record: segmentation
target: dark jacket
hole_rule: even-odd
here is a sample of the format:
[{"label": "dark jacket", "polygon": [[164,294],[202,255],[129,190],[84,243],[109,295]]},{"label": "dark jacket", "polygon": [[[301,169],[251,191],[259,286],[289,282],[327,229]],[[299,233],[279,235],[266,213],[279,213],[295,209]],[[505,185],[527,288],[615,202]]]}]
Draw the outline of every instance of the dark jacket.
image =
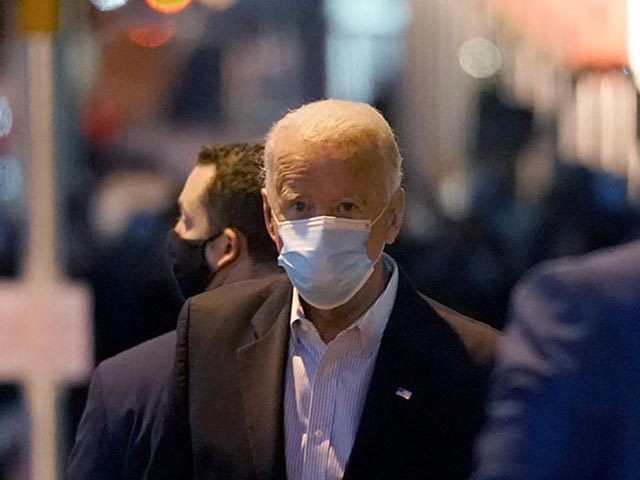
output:
[{"label": "dark jacket", "polygon": [[[179,320],[176,360],[167,404],[154,428],[151,459],[146,478],[150,480],[185,478],[210,479],[285,479],[283,403],[292,289],[286,278],[240,283],[194,297],[185,304]],[[464,479],[470,471],[472,441],[482,421],[485,382],[499,334],[495,330],[442,308],[443,317],[415,290],[401,272],[395,304],[382,339],[352,452],[346,468],[345,479]],[[395,394],[399,386],[414,392],[409,401]]]},{"label": "dark jacket", "polygon": [[151,431],[162,399],[162,393],[169,379],[174,357],[176,335],[174,331],[139,345],[101,363],[93,373],[86,406],[77,432],[75,445],[68,461],[67,480],[139,480],[143,475],[147,464]]}]

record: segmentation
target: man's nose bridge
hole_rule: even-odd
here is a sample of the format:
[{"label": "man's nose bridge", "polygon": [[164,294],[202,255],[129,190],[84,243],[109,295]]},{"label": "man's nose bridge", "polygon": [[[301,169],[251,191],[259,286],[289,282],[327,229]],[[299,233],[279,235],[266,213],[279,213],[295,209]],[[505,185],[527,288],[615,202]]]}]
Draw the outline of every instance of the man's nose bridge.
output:
[{"label": "man's nose bridge", "polygon": [[186,230],[183,222],[179,219],[175,222],[175,223],[172,228],[173,231],[180,236],[184,236]]},{"label": "man's nose bridge", "polygon": [[319,216],[337,216],[336,212],[334,208],[330,206],[315,206],[312,213],[314,217]]}]

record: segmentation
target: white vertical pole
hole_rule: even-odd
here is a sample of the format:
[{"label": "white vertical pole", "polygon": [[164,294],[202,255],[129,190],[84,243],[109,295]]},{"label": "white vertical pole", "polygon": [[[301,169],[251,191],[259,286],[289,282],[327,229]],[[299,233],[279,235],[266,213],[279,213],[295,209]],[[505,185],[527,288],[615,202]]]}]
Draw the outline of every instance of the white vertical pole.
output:
[{"label": "white vertical pole", "polygon": [[35,376],[25,381],[25,388],[28,399],[29,409],[31,417],[31,443],[30,452],[32,480],[55,480],[57,476],[57,440],[56,409],[57,391],[54,383],[44,378]]},{"label": "white vertical pole", "polygon": [[[53,50],[52,35],[47,32],[30,32],[26,38],[28,107],[29,119],[28,198],[29,206],[29,243],[24,274],[27,285],[38,292],[59,279],[56,250],[56,210],[53,113],[54,114]],[[57,386],[54,380],[42,374],[34,373],[24,382],[31,414],[31,471],[33,480],[55,480],[57,476],[57,445],[56,412]],[[28,322],[37,322],[37,318],[28,318]]]},{"label": "white vertical pole", "polygon": [[52,34],[43,32],[32,32],[26,38],[27,56],[28,107],[29,115],[30,149],[28,168],[29,206],[29,248],[26,261],[25,280],[50,283],[59,280],[56,249],[56,206],[55,183],[54,140],[53,117],[54,113],[53,59]]}]

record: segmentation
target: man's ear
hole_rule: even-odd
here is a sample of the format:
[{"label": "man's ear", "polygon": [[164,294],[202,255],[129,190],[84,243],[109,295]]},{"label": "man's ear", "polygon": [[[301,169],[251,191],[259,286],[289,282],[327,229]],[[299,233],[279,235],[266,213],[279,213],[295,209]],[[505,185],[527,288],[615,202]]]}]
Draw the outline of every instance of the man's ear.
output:
[{"label": "man's ear", "polygon": [[389,213],[388,222],[389,227],[385,241],[388,244],[392,244],[398,236],[401,228],[404,215],[404,189],[400,186],[391,198],[388,210]]},{"label": "man's ear", "polygon": [[205,259],[213,271],[216,272],[235,261],[240,257],[243,247],[241,233],[231,228],[225,228],[219,236],[208,243],[205,248]]},{"label": "man's ear", "polygon": [[265,224],[267,230],[269,235],[279,251],[279,238],[276,230],[274,214],[272,209],[270,205],[266,189],[262,187],[261,192],[263,204],[263,212]]}]

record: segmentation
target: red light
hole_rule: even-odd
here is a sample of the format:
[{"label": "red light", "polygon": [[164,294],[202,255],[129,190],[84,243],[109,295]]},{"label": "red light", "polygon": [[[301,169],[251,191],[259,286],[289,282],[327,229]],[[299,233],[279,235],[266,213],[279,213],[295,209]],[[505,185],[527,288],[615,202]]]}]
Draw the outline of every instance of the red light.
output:
[{"label": "red light", "polygon": [[169,23],[160,23],[143,26],[131,27],[128,29],[127,34],[130,40],[134,43],[145,48],[155,48],[165,44],[174,36],[175,30],[175,26],[173,22]]},{"label": "red light", "polygon": [[108,145],[117,134],[121,126],[121,116],[117,104],[112,100],[104,97],[91,99],[84,107],[80,120],[81,128],[85,136],[92,142],[98,145],[103,146]]}]

